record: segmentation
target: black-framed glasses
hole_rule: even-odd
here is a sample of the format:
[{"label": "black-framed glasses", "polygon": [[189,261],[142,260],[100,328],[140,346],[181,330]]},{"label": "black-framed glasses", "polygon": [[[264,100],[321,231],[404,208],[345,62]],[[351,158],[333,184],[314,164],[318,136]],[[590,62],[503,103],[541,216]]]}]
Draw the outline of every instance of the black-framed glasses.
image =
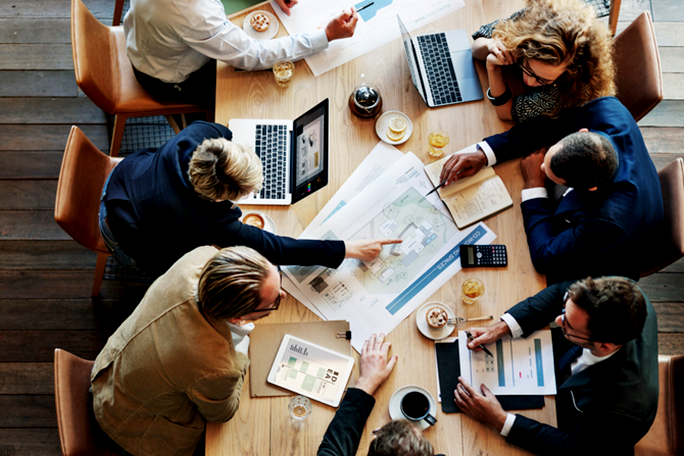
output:
[{"label": "black-framed glasses", "polygon": [[272,307],[264,309],[256,309],[255,312],[259,312],[274,311],[278,309],[281,301],[282,287],[282,271],[279,265],[277,267],[276,265],[280,278],[280,287],[277,298],[275,300]]},{"label": "black-framed glasses", "polygon": [[540,77],[535,74],[532,70],[527,64],[528,60],[526,58],[517,62],[518,65],[525,74],[533,78],[542,86],[553,84],[554,81],[550,81]]},{"label": "black-framed glasses", "polygon": [[563,307],[562,311],[561,320],[562,325],[561,326],[563,333],[566,337],[571,337],[576,339],[583,340],[589,342],[593,342],[592,339],[568,333],[566,329],[566,323],[565,308],[567,301],[569,298],[569,293],[570,292],[566,291],[563,298]]}]

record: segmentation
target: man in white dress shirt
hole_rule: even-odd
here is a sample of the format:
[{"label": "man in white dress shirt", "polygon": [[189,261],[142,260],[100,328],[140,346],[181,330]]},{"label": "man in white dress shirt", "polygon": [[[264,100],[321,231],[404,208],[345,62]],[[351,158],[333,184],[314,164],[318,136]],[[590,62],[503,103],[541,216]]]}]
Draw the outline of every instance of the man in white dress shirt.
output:
[{"label": "man in white dress shirt", "polygon": [[[247,70],[258,70],[270,68],[279,59],[299,60],[327,48],[330,41],[352,37],[359,17],[353,8],[342,12],[328,23],[325,29],[317,29],[309,33],[263,41],[254,39],[227,19],[221,0],[131,0],[131,7],[124,19],[127,53],[139,83],[157,99],[187,102],[213,107],[215,95],[216,60],[221,60],[234,67]],[[297,0],[276,0],[283,11],[289,15]]]}]

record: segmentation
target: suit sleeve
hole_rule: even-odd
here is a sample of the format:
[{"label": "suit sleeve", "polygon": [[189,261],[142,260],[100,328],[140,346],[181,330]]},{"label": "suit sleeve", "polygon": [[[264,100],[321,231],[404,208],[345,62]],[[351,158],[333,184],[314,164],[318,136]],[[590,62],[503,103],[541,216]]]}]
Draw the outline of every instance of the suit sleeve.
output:
[{"label": "suit sleeve", "polygon": [[266,257],[270,262],[280,265],[295,265],[308,266],[317,265],[334,268],[338,267],[344,259],[346,250],[344,241],[335,240],[329,241],[317,240],[295,239],[289,237],[275,235],[264,230],[244,224],[236,219],[228,221],[222,221],[214,226],[206,229],[213,231],[216,235],[210,235],[211,242],[223,247],[242,245],[253,248]]},{"label": "suit sleeve", "polygon": [[523,336],[526,337],[535,331],[544,327],[554,320],[562,311],[563,305],[563,296],[570,286],[575,281],[567,281],[554,284],[546,288],[535,295],[522,301],[507,311],[510,315],[514,317],[523,330]]},{"label": "suit sleeve", "polygon": [[635,442],[630,436],[643,435],[643,432],[639,433],[641,424],[627,416],[615,413],[607,413],[589,412],[584,416],[581,424],[570,433],[546,424],[541,423],[517,414],[514,425],[506,440],[510,443],[525,449],[537,455],[559,456],[568,455],[598,456],[613,455],[633,455]]},{"label": "suit sleeve", "polygon": [[[521,207],[527,239],[532,261],[537,271],[544,274],[565,269],[571,269],[578,259],[589,258],[601,252],[611,248],[613,244],[629,236],[626,227],[615,222],[620,219],[629,220],[629,216],[623,217],[615,216],[615,211],[611,211],[609,219],[602,214],[580,211],[568,215],[569,219],[564,219],[562,212],[556,217],[560,220],[554,221],[555,211],[555,203],[547,198],[533,198],[522,203]],[[621,207],[629,207],[625,204],[613,204],[616,211]],[[552,226],[558,224],[567,223],[567,229]]]},{"label": "suit sleeve", "polygon": [[231,419],[239,407],[245,375],[249,364],[249,358],[244,354],[237,352],[234,366],[213,376],[204,378],[190,388],[188,395],[191,401],[195,403],[204,419],[209,422],[224,422]]},{"label": "suit sleeve", "polygon": [[340,456],[355,455],[359,445],[363,429],[375,403],[374,398],[363,391],[355,388],[349,388],[341,404],[329,426],[325,434],[322,442],[318,449],[317,456]]}]

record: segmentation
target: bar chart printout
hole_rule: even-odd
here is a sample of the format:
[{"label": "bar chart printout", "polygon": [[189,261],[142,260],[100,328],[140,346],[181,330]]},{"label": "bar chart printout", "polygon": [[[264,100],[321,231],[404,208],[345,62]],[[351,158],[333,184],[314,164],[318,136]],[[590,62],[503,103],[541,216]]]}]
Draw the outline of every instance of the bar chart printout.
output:
[{"label": "bar chart printout", "polygon": [[477,388],[483,383],[496,395],[556,395],[556,387],[551,334],[551,330],[538,330],[526,338],[517,338],[505,337],[487,347],[493,356],[489,356],[483,351],[473,351],[468,349],[466,345],[467,337],[464,331],[459,331],[459,340],[463,341],[459,346],[461,374],[469,383]]}]

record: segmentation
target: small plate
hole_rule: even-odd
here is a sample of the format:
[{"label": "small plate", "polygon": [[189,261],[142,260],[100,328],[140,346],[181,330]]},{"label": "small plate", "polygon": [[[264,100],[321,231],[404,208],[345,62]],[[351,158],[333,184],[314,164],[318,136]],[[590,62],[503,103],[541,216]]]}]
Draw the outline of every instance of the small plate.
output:
[{"label": "small plate", "polygon": [[264,231],[274,234],[276,234],[276,226],[272,218],[266,214],[262,212],[258,211],[249,211],[244,213],[240,219],[241,222],[247,215],[252,214],[256,214],[261,216],[264,220]]},{"label": "small plate", "polygon": [[[277,33],[279,29],[279,22],[275,15],[267,11],[257,10],[250,13],[246,17],[243,22],[243,29],[248,36],[257,40],[268,40],[274,37]],[[266,14],[269,18],[271,22],[269,27],[266,31],[262,32],[258,32],[252,28],[250,21],[253,15],[259,13]]]},{"label": "small plate", "polygon": [[[415,391],[421,392],[427,396],[430,404],[429,409],[429,413],[434,417],[437,409],[435,400],[427,390],[417,385],[408,385],[398,389],[392,396],[389,402],[389,414],[392,419],[407,419],[401,411],[401,401],[406,394]],[[408,420],[422,430],[424,430],[431,426],[425,419],[418,421]]]},{"label": "small plate", "polygon": [[[402,144],[408,140],[412,134],[413,126],[411,120],[407,115],[399,111],[386,111],[377,120],[375,126],[376,133],[380,139],[387,144],[396,145]],[[400,116],[406,121],[407,125],[404,135],[400,140],[396,141],[391,140],[387,135],[390,119],[396,116]]]},{"label": "small plate", "polygon": [[448,318],[454,318],[455,314],[453,310],[444,304],[439,302],[429,302],[422,306],[416,313],[416,324],[420,332],[426,337],[433,340],[440,340],[446,338],[454,331],[455,327],[454,325],[446,325],[440,328],[434,328],[428,325],[426,318],[427,311],[431,308],[435,307],[439,307],[443,309],[447,312]]}]

